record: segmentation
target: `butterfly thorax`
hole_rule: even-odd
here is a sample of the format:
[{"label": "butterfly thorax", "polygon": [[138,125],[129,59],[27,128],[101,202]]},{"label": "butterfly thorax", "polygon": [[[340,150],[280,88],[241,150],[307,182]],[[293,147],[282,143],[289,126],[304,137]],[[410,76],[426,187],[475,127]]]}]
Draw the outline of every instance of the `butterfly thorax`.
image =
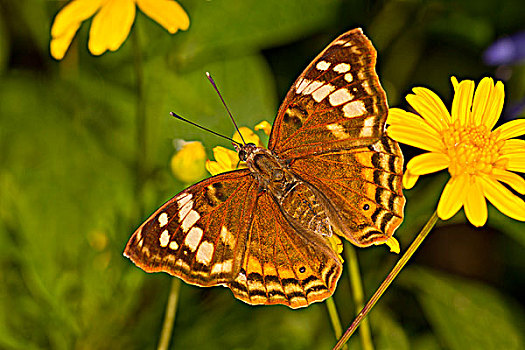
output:
[{"label": "butterfly thorax", "polygon": [[242,146],[236,147],[241,161],[245,161],[252,174],[259,184],[259,188],[260,192],[265,191],[269,192],[279,205],[286,218],[295,229],[299,231],[309,231],[316,234],[324,236],[331,236],[333,231],[330,219],[328,213],[332,210],[328,203],[321,193],[313,186],[303,181],[291,171],[287,162],[281,160],[269,150],[261,147],[257,147],[253,144],[248,144]]}]

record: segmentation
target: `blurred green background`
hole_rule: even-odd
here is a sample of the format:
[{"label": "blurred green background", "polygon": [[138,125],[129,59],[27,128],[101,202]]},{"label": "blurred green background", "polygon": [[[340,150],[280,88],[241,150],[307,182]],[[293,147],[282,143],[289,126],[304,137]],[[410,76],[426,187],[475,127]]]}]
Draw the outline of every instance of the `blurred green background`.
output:
[{"label": "blurred green background", "polygon": [[[172,35],[139,12],[129,38],[117,52],[94,57],[87,52],[88,23],[84,23],[64,61],[57,62],[49,56],[50,25],[64,1],[1,0],[0,9],[0,349],[152,349],[157,345],[171,278],[163,273],[147,275],[121,255],[129,236],[155,208],[185,187],[169,172],[174,138],[203,141],[208,153],[218,144],[228,147],[228,143],[169,117],[170,110],[226,135],[234,134],[225,112],[203,72],[211,71],[239,124],[252,127],[261,120],[273,120],[279,103],[298,74],[337,34],[361,26],[378,50],[378,72],[391,106],[408,107],[402,98],[414,86],[428,86],[451,104],[450,75],[478,80],[487,75],[506,81],[506,105],[518,105],[525,95],[525,65],[516,63],[490,67],[483,62],[483,53],[496,39],[523,30],[523,0],[418,1],[268,0],[179,1],[191,18],[190,30]],[[490,208],[488,225],[478,230],[466,223],[462,212],[446,223],[441,222],[370,315],[375,349],[524,349],[525,224],[507,218]],[[251,307],[235,299],[227,288],[200,288],[183,284],[171,347],[181,349],[328,349],[336,343],[324,303],[294,311],[283,306]],[[396,234],[404,250],[432,213],[448,174],[422,178],[414,190],[407,191],[406,220]],[[358,250],[366,296],[371,296],[398,258],[383,247]],[[348,326],[355,313],[346,269],[334,296],[344,326]],[[350,349],[361,349],[358,335],[350,340]],[[144,108],[145,122],[136,116]],[[409,158],[415,150],[403,148]]]}]

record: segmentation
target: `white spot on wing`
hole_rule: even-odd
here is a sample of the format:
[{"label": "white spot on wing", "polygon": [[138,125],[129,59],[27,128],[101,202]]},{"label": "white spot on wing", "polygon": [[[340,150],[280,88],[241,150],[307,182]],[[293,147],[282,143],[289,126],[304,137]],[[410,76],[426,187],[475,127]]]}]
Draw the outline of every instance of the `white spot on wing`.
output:
[{"label": "white spot on wing", "polygon": [[199,220],[200,216],[195,210],[191,210],[186,216],[182,222],[182,228],[183,232],[186,232]]},{"label": "white spot on wing", "polygon": [[350,118],[358,117],[366,113],[366,109],[362,100],[357,100],[348,103],[344,105],[343,109],[344,115],[345,117]]},{"label": "white spot on wing", "polygon": [[373,128],[375,122],[375,118],[372,116],[373,117],[369,117],[364,121],[364,125],[360,133],[360,136],[363,137],[368,137],[372,136]]},{"label": "white spot on wing", "polygon": [[307,86],[309,85],[311,81],[307,79],[303,79],[297,87],[296,92],[296,93],[300,94],[306,87]]},{"label": "white spot on wing", "polygon": [[317,69],[320,70],[324,71],[328,69],[332,63],[324,61],[319,61],[316,66]]},{"label": "white spot on wing", "polygon": [[225,226],[222,226],[220,234],[220,238],[223,243],[231,247],[235,245],[235,239],[233,235],[228,230]]},{"label": "white spot on wing", "polygon": [[158,218],[159,226],[161,227],[165,226],[168,222],[168,216],[166,212],[162,212]]},{"label": "white spot on wing", "polygon": [[176,241],[173,241],[169,243],[169,248],[173,250],[177,250],[179,247],[179,246]]},{"label": "white spot on wing", "polygon": [[188,213],[192,210],[193,206],[193,201],[191,200],[187,200],[189,201],[185,202],[184,206],[180,207],[179,216],[179,221],[180,221],[184,220]]},{"label": "white spot on wing", "polygon": [[324,84],[323,82],[317,81],[312,81],[302,92],[303,96],[304,95],[310,94]]},{"label": "white spot on wing", "polygon": [[330,104],[333,106],[337,106],[345,103],[353,99],[354,97],[346,88],[342,88],[330,94],[329,99]]},{"label": "white spot on wing", "polygon": [[211,274],[215,274],[226,273],[231,272],[233,260],[229,259],[231,260],[227,260],[222,263],[217,263],[214,265],[213,266],[211,270]]},{"label": "white spot on wing", "polygon": [[351,67],[348,63],[340,63],[334,67],[333,70],[337,73],[345,73],[349,71]]},{"label": "white spot on wing", "polygon": [[344,77],[344,78],[347,82],[351,82],[353,81],[353,77],[351,73],[346,73]]},{"label": "white spot on wing", "polygon": [[165,247],[168,245],[170,238],[170,234],[169,236],[168,230],[164,230],[159,238],[160,245],[161,247]]},{"label": "white spot on wing", "polygon": [[203,234],[203,230],[201,228],[197,227],[193,227],[189,232],[186,237],[184,243],[192,252],[194,252],[199,244],[201,240]]},{"label": "white spot on wing", "polygon": [[326,96],[336,88],[332,85],[330,84],[326,84],[324,85],[312,93],[312,95],[313,99],[317,102],[321,102]]},{"label": "white spot on wing", "polygon": [[196,257],[197,262],[207,265],[209,264],[212,258],[214,250],[214,247],[212,243],[208,242],[203,242],[199,247],[199,248],[197,252]]},{"label": "white spot on wing", "polygon": [[348,134],[344,129],[342,125],[335,123],[333,124],[329,124],[326,126],[328,130],[332,132],[332,133],[337,139],[341,139],[348,138],[349,135]]},{"label": "white spot on wing", "polygon": [[362,82],[362,86],[367,93],[368,95],[372,95],[373,94],[368,82],[368,80],[367,82],[366,80]]},{"label": "white spot on wing", "polygon": [[177,199],[178,208],[180,209],[181,208],[190,200],[192,199],[192,194],[188,193],[184,193],[180,195],[179,196]]}]

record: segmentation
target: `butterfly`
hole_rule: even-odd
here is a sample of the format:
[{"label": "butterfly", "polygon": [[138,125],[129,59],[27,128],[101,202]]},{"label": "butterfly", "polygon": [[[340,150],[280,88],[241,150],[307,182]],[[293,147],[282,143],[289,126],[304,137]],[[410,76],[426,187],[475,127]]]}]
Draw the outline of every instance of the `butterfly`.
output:
[{"label": "butterfly", "polygon": [[216,175],[193,185],[176,195],[157,210],[134,232],[123,253],[145,272],[166,272],[192,284],[203,286],[221,285],[230,288],[236,298],[250,304],[283,304],[293,308],[303,307],[331,296],[342,273],[342,264],[338,254],[327,240],[333,235],[342,236],[360,248],[387,242],[402,221],[405,201],[402,192],[402,170],[403,158],[398,145],[385,135],[385,123],[388,111],[386,97],[375,71],[376,51],[369,40],[359,28],[341,35],[320,53],[293,84],[280,107],[270,135],[268,149],[251,144],[234,144],[239,157],[248,167]]}]

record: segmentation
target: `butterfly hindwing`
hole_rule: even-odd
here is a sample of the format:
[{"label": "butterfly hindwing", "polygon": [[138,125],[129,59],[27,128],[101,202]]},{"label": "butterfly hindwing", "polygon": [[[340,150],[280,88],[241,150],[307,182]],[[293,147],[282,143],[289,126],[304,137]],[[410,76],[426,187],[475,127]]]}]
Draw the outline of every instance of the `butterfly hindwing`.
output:
[{"label": "butterfly hindwing", "polygon": [[347,149],[368,145],[376,141],[382,135],[387,114],[386,98],[375,71],[376,52],[373,46],[360,29],[355,29],[340,36],[318,55],[299,77],[293,85],[281,106],[273,126],[268,148],[283,159],[294,158],[339,149]]},{"label": "butterfly hindwing", "polygon": [[294,160],[291,164],[291,169],[304,180],[319,189],[329,200],[339,216],[343,225],[341,234],[358,246],[365,246],[386,241],[391,236],[402,221],[405,199],[402,192],[402,170],[403,158],[398,144],[385,135],[377,142],[369,146],[326,153]]},{"label": "butterfly hindwing", "polygon": [[275,200],[266,192],[262,192],[259,196],[252,221],[250,226],[246,243],[246,251],[239,275],[229,285],[236,297],[251,304],[284,304],[294,308],[306,306],[315,301],[323,300],[330,296],[334,291],[342,270],[342,264],[326,239],[310,234],[306,231],[297,231],[287,222]]}]

